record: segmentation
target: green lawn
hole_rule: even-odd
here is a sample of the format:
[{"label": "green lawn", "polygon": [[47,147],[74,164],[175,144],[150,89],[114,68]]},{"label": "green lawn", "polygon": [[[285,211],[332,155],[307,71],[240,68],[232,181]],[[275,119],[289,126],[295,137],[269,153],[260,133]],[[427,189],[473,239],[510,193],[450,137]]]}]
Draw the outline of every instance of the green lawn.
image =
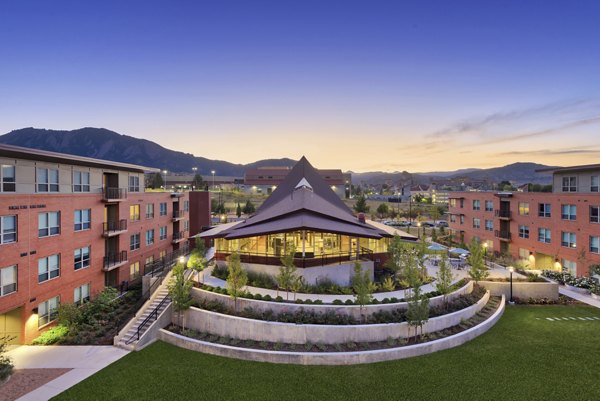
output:
[{"label": "green lawn", "polygon": [[298,366],[248,362],[206,355],[185,350],[160,342],[154,344],[142,351],[130,354],[55,398],[59,400],[197,400],[397,400],[401,399],[424,400],[593,400],[600,400],[600,321],[547,321],[545,317],[600,317],[600,309],[583,306],[513,306],[508,308],[498,324],[484,335],[460,347],[417,358],[366,365],[336,367],[324,366]]}]

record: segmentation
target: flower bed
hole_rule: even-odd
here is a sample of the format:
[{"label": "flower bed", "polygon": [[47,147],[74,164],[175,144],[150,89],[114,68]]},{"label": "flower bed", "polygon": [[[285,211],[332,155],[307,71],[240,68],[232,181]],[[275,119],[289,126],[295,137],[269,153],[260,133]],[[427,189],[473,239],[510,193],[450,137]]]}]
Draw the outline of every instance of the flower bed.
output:
[{"label": "flower bed", "polygon": [[[595,282],[592,278],[588,277],[578,277],[574,276],[567,272],[561,272],[546,270],[545,269],[542,273],[543,276],[548,278],[568,287],[573,287],[572,289],[580,292],[586,292],[591,289],[595,286]],[[586,290],[584,291],[579,291],[577,290]]]}]

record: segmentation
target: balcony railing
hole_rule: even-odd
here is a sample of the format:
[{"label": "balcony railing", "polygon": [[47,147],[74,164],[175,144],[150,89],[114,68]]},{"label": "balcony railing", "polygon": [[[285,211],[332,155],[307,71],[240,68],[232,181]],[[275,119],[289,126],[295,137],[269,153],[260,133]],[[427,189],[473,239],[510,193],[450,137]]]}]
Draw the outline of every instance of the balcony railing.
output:
[{"label": "balcony railing", "polygon": [[105,271],[109,271],[118,267],[126,263],[128,259],[127,251],[121,251],[114,253],[109,253],[104,257],[104,261],[103,266]]},{"label": "balcony railing", "polygon": [[173,213],[173,220],[177,220],[183,218],[184,216],[184,210],[174,210]]},{"label": "balcony railing", "polygon": [[495,233],[495,237],[500,238],[498,239],[510,241],[511,239],[511,233],[508,231],[496,230]]},{"label": "balcony railing", "polygon": [[173,243],[177,243],[184,240],[185,239],[184,232],[182,231],[178,232],[173,233],[173,237],[172,241]]},{"label": "balcony railing", "polygon": [[103,190],[103,200],[108,202],[109,201],[119,201],[127,199],[127,189],[123,188],[104,187]]},{"label": "balcony railing", "polygon": [[122,220],[103,222],[103,235],[108,237],[110,236],[119,234],[123,232],[127,231],[127,219],[120,219]]},{"label": "balcony railing", "polygon": [[495,216],[501,218],[506,218],[510,219],[511,217],[511,211],[507,210],[495,210]]}]

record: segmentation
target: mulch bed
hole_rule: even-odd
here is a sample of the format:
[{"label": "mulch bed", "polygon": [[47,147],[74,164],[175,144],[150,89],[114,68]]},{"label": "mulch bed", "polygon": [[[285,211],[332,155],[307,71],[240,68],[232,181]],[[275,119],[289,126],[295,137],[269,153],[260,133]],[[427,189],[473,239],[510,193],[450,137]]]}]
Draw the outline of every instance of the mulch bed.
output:
[{"label": "mulch bed", "polygon": [[26,369],[14,370],[13,374],[8,381],[0,387],[0,401],[12,401],[38,388],[71,370],[70,368],[49,368],[47,369]]}]

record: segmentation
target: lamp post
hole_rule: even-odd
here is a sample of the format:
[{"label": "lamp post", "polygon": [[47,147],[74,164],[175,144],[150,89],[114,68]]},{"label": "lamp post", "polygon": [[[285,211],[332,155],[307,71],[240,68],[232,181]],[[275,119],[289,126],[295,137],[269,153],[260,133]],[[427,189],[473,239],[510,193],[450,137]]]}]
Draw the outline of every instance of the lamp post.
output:
[{"label": "lamp post", "polygon": [[168,171],[166,170],[161,171],[163,172],[165,179],[164,178],[164,183],[165,191],[167,191],[167,173]]},{"label": "lamp post", "polygon": [[509,302],[510,304],[514,304],[513,297],[513,276],[514,268],[513,266],[509,266],[510,278],[510,298]]},{"label": "lamp post", "polygon": [[197,173],[198,168],[196,167],[192,167],[193,172],[193,176],[191,185],[191,189],[193,192],[194,188],[194,185],[195,177]]},{"label": "lamp post", "polygon": [[213,180],[213,191],[215,187],[215,170],[211,170],[211,172]]},{"label": "lamp post", "polygon": [[420,232],[421,222],[417,222],[417,226],[418,230],[417,236],[420,240]]},{"label": "lamp post", "polygon": [[487,266],[487,251],[489,246],[490,245],[486,242],[483,243],[484,251],[484,265]]}]

